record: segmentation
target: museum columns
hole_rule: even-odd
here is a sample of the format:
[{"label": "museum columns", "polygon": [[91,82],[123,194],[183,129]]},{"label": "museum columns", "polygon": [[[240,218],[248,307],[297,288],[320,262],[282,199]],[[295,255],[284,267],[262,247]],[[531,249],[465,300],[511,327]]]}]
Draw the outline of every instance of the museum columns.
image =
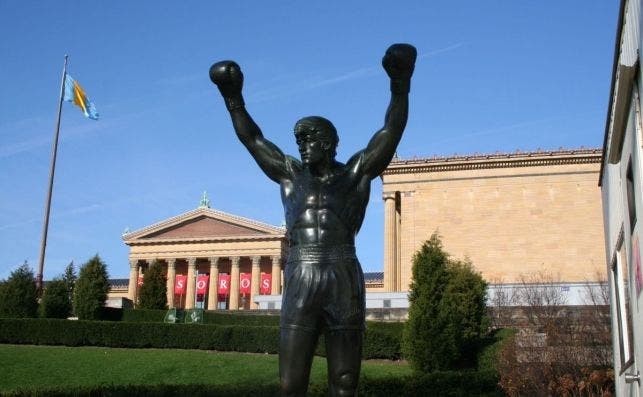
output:
[{"label": "museum columns", "polygon": [[219,272],[218,265],[219,257],[209,257],[210,265],[210,277],[208,293],[208,303],[207,310],[216,310],[217,308],[218,293],[217,289],[218,283],[218,276]]},{"label": "museum columns", "polygon": [[387,293],[396,291],[398,283],[396,279],[397,271],[398,246],[397,248],[398,239],[397,237],[398,227],[396,197],[396,192],[384,192],[383,197],[385,202],[384,219],[384,289]]},{"label": "museum columns", "polygon": [[239,310],[239,285],[240,269],[239,267],[240,257],[236,256],[234,257],[230,257],[231,263],[231,274],[230,291],[229,310]]},{"label": "museum columns", "polygon": [[138,260],[130,260],[130,271],[128,289],[128,298],[133,302],[131,303],[136,303],[139,270],[138,267]]},{"label": "museum columns", "polygon": [[168,308],[174,308],[174,290],[176,271],[176,259],[167,259],[167,282],[166,286],[167,290],[167,300]]},{"label": "museum columns", "polygon": [[271,283],[271,295],[281,295],[281,256],[272,256]]},{"label": "museum columns", "polygon": [[[192,309],[196,307],[196,283],[199,269],[198,262],[206,259],[209,263],[209,283],[207,289],[207,305],[203,309],[210,310],[217,310],[220,272],[222,269],[230,273],[228,310],[239,310],[242,306],[240,290],[241,276],[240,272],[249,258],[251,266],[250,287],[250,309],[259,309],[259,305],[254,300],[261,294],[262,276],[262,266],[261,261],[264,256],[258,255],[242,256],[214,256],[205,258],[197,257],[175,258],[164,258],[160,260],[167,264],[166,278],[167,300],[168,308],[179,308]],[[159,259],[144,259],[130,260],[130,271],[127,297],[136,304],[140,287],[139,282],[145,271],[154,261]],[[269,256],[271,263],[264,263],[264,272],[270,274],[270,295],[281,295],[283,283],[282,256]],[[178,275],[186,277],[185,295],[185,302],[179,302],[174,292]],[[220,264],[222,258],[229,258],[231,266],[228,271],[226,265]],[[187,261],[187,266],[182,265]]]},{"label": "museum columns", "polygon": [[253,256],[251,259],[252,263],[251,272],[251,284],[250,305],[250,309],[258,309],[258,305],[255,303],[254,298],[259,295],[260,287],[260,266],[261,256]]},{"label": "museum columns", "polygon": [[193,309],[195,306],[195,298],[196,276],[197,267],[196,264],[196,258],[192,257],[188,259],[187,284],[186,296],[185,309]]}]

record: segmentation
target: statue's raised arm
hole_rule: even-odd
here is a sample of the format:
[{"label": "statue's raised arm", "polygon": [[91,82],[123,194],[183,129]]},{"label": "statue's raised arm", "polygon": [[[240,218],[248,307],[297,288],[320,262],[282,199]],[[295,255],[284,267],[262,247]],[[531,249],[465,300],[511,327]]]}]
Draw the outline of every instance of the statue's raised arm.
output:
[{"label": "statue's raised arm", "polygon": [[264,137],[260,129],[246,110],[242,94],[243,74],[238,64],[233,61],[221,61],[212,65],[209,72],[211,81],[216,84],[224,100],[231,117],[234,129],[238,137],[267,176],[278,184],[290,176],[286,162],[286,158],[282,151],[275,145]]},{"label": "statue's raised arm", "polygon": [[414,69],[417,53],[416,48],[408,44],[393,44],[388,49],[382,60],[382,64],[390,79],[391,99],[386,113],[384,125],[371,139],[365,149],[359,152],[349,160],[349,166],[359,163],[360,171],[372,179],[380,175],[386,168],[390,162],[395,152],[407,122],[408,114],[408,94],[410,90],[410,82]]},{"label": "statue's raised arm", "polygon": [[264,138],[259,128],[246,111],[242,95],[243,75],[237,63],[226,61],[214,64],[210,70],[210,78],[219,88],[231,117],[236,134],[265,173],[280,186],[288,239],[288,253],[284,270],[280,325],[279,370],[283,396],[306,396],[313,356],[319,336],[325,334],[328,367],[329,393],[332,397],[356,395],[361,363],[366,304],[364,277],[355,249],[355,237],[362,224],[370,195],[371,180],[382,173],[394,155],[407,121],[409,88],[417,53],[413,45],[395,44],[388,49],[382,63],[391,80],[391,98],[383,126],[372,138],[366,148],[357,153],[345,164],[335,160],[338,141],[337,131],[331,121],[319,116],[305,117],[296,122],[293,130],[301,159],[284,155],[280,149]]}]

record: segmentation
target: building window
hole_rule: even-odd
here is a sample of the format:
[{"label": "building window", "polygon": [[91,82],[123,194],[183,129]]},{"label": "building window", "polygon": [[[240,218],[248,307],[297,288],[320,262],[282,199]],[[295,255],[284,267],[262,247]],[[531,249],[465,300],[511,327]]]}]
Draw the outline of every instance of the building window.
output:
[{"label": "building window", "polygon": [[629,269],[625,247],[623,244],[623,230],[621,230],[617,244],[617,249],[612,261],[612,277],[613,289],[615,296],[619,346],[620,360],[620,373],[624,372],[633,362],[633,334],[631,320],[631,311],[629,295]]}]

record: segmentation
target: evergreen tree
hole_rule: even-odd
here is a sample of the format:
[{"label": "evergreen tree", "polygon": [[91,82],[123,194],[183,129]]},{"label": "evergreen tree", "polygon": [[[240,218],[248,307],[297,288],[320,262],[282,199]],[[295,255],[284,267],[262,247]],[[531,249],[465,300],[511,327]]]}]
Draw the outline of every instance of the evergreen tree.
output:
[{"label": "evergreen tree", "polygon": [[101,311],[104,306],[109,288],[108,276],[105,264],[104,264],[97,254],[82,266],[74,288],[74,311],[80,320],[96,320],[100,318]]},{"label": "evergreen tree", "polygon": [[166,277],[163,271],[163,266],[158,261],[154,261],[145,273],[144,278],[144,282],[139,291],[139,300],[138,307],[142,309],[167,309],[167,288]]},{"label": "evergreen tree", "polygon": [[73,310],[73,303],[74,289],[77,278],[77,276],[73,260],[67,266],[63,274],[62,279],[65,283],[68,292],[69,300]]},{"label": "evergreen tree", "polygon": [[413,258],[412,280],[409,293],[409,317],[404,329],[402,344],[404,354],[415,370],[426,372],[451,369],[474,356],[474,349],[489,325],[486,313],[486,284],[479,274],[475,272],[469,262],[455,261],[449,259],[449,255],[443,249],[439,236],[434,234],[423,245]]},{"label": "evergreen tree", "polygon": [[10,317],[15,318],[32,317],[36,317],[38,307],[36,283],[33,272],[26,262],[11,273],[8,279],[2,283],[2,288],[0,288],[0,317]]},{"label": "evergreen tree", "polygon": [[409,311],[408,320],[404,328],[402,344],[404,355],[416,370],[427,372],[444,368],[439,354],[452,354],[453,346],[442,340],[442,332],[445,327],[444,320],[440,315],[440,304],[448,278],[447,264],[449,255],[443,251],[441,242],[437,234],[433,234],[429,240],[424,243],[418,252],[413,256],[412,279],[409,291]]},{"label": "evergreen tree", "polygon": [[447,319],[447,332],[457,348],[453,358],[453,364],[470,366],[475,364],[476,352],[480,341],[488,331],[490,324],[486,304],[486,294],[487,284],[479,273],[473,269],[471,262],[468,259],[464,261],[450,261],[448,268],[449,278],[444,294],[440,311]]},{"label": "evergreen tree", "polygon": [[40,316],[47,318],[67,318],[71,313],[72,305],[68,291],[68,286],[66,281],[61,278],[56,278],[46,284],[40,304]]}]

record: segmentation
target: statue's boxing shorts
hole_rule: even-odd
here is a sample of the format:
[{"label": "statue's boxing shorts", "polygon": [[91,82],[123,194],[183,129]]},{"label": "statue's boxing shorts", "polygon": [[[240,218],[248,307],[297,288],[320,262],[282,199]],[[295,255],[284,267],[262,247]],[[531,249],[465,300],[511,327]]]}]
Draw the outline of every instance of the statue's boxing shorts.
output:
[{"label": "statue's boxing shorts", "polygon": [[365,288],[363,272],[355,253],[355,247],[351,245],[323,246],[310,245],[290,247],[289,254],[285,270],[281,312],[281,327],[314,332],[325,330],[363,330],[365,314]]}]

